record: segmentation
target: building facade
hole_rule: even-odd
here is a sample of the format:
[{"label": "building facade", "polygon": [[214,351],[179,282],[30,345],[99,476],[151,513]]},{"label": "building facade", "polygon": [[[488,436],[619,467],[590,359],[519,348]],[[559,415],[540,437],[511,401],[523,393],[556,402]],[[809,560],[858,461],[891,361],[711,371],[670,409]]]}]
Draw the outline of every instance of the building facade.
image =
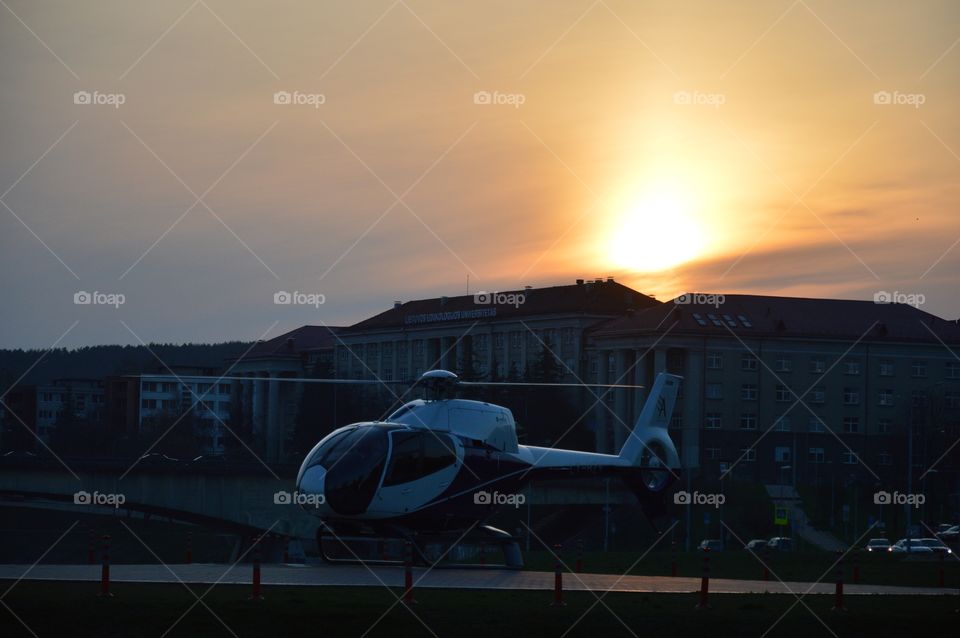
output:
[{"label": "building facade", "polygon": [[[648,385],[657,372],[668,371],[685,377],[673,424],[684,468],[697,474],[738,477],[771,483],[820,484],[828,474],[880,484],[901,483],[911,465],[916,474],[932,471],[957,474],[960,458],[950,446],[960,433],[960,326],[909,306],[856,301],[716,294],[709,303],[684,303],[697,297],[685,296],[629,318],[608,322],[591,331],[588,349],[591,380]],[[616,451],[643,403],[644,391],[613,391],[596,411],[604,425],[601,449]]]},{"label": "building facade", "polygon": [[601,322],[660,305],[655,299],[609,279],[579,280],[570,285],[427,299],[395,304],[393,308],[340,331],[334,351],[337,378],[413,381],[426,371],[435,368],[449,369],[469,380],[501,380],[526,377],[531,367],[546,353],[557,359],[567,381],[575,381],[583,375],[586,330]]}]

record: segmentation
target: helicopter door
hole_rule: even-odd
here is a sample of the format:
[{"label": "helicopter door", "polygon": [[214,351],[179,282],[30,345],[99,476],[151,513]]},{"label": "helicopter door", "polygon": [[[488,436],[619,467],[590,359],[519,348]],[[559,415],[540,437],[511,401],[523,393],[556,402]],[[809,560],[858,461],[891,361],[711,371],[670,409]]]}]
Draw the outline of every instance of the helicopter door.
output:
[{"label": "helicopter door", "polygon": [[462,455],[461,446],[454,438],[442,433],[422,431],[396,431],[391,433],[391,447],[388,464],[382,485],[370,509],[386,513],[401,514],[415,510],[442,494],[449,486],[458,471],[458,460]]}]

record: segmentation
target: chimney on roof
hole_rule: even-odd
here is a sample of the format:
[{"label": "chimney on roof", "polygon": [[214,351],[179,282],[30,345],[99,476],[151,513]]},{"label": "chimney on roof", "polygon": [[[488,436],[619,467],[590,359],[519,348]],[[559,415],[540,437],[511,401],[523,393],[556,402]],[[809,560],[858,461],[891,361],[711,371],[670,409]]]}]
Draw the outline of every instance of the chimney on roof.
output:
[{"label": "chimney on roof", "polygon": [[612,276],[608,276],[606,280],[611,283],[614,282],[614,277]]},{"label": "chimney on roof", "polygon": [[578,286],[582,286],[584,283],[584,279],[580,278],[582,279],[576,279],[576,283]]},{"label": "chimney on roof", "polygon": [[395,299],[393,307],[395,309],[399,309],[402,305],[403,302]]}]

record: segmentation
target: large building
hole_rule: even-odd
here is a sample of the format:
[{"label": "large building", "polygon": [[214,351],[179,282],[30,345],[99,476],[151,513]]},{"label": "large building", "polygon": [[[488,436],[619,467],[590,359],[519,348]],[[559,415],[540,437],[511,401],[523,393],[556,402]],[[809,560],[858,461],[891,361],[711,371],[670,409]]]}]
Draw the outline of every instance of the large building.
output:
[{"label": "large building", "polygon": [[[673,424],[685,469],[711,476],[732,475],[771,483],[784,482],[819,484],[825,475],[855,477],[874,483],[894,482],[907,474],[908,453],[917,475],[931,468],[942,474],[959,472],[960,451],[952,447],[960,433],[960,326],[908,305],[839,300],[743,295],[685,295],[673,301],[598,326],[589,335],[589,380],[647,385],[657,372],[666,370],[685,377]],[[644,398],[644,391],[613,391],[595,413],[603,425],[599,448],[609,451],[619,447]]]},{"label": "large building", "polygon": [[335,359],[336,373],[339,378],[412,381],[431,368],[449,369],[468,378],[489,380],[525,377],[533,364],[546,352],[559,359],[568,379],[573,380],[582,375],[585,349],[585,331],[601,322],[658,306],[661,302],[609,279],[579,280],[570,285],[445,297],[394,303],[394,307],[339,332]]},{"label": "large building", "polygon": [[103,414],[104,398],[104,381],[99,379],[73,378],[54,379],[49,384],[16,386],[9,391],[4,400],[13,414],[4,419],[5,445],[17,449],[33,449],[37,437],[48,446],[53,434],[59,424],[78,422],[99,422]]}]

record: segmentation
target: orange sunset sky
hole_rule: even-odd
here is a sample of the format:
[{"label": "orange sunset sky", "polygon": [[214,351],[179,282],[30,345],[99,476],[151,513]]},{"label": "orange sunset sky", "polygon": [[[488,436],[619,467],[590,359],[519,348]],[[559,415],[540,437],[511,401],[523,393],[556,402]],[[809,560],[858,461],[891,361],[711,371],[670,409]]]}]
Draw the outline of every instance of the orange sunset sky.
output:
[{"label": "orange sunset sky", "polygon": [[[0,9],[0,252],[3,256],[2,347],[39,347],[146,341],[208,341],[266,338],[305,323],[348,324],[407,299],[472,291],[568,283],[579,277],[610,276],[663,300],[690,290],[871,299],[880,290],[923,294],[925,310],[952,319],[960,316],[956,274],[960,263],[960,4],[955,1],[520,1],[229,2],[225,0],[45,2],[5,0]],[[279,290],[323,293],[321,308],[275,306],[271,296]],[[124,294],[122,307],[76,307],[72,295],[81,290]],[[77,91],[107,102],[76,104]]]}]

